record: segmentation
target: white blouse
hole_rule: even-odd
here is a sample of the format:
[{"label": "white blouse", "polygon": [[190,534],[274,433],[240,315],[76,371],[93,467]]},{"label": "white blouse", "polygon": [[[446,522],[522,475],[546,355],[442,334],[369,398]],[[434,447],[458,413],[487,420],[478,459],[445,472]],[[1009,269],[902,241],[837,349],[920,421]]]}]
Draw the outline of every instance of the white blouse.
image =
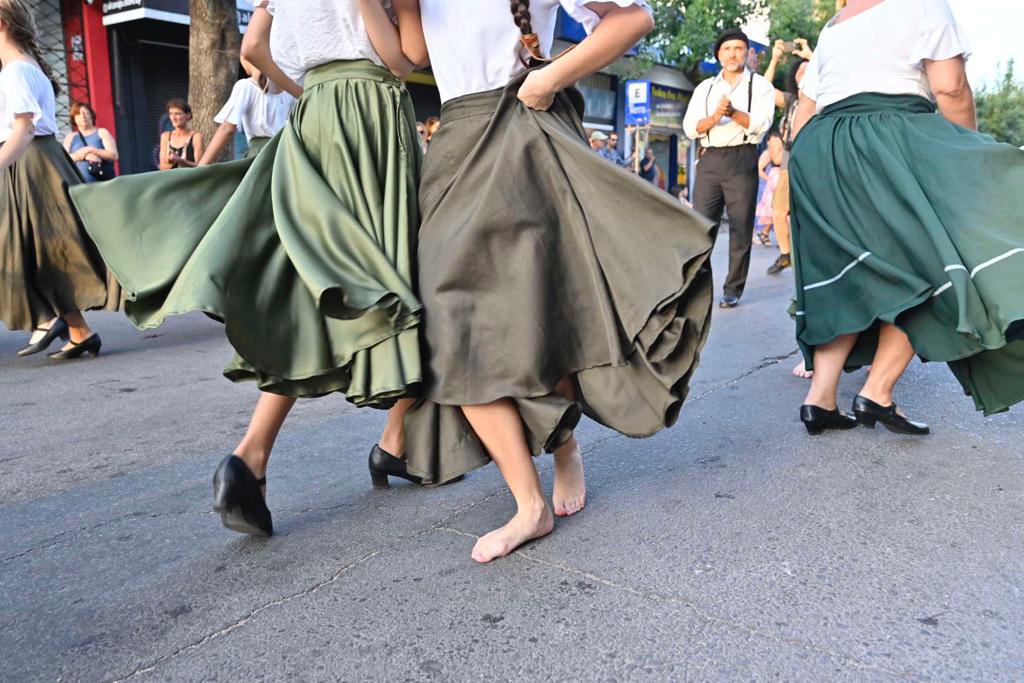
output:
[{"label": "white blouse", "polygon": [[271,33],[270,46],[274,61],[288,77],[301,85],[307,72],[315,67],[332,61],[366,59],[383,66],[368,37],[362,17],[354,0],[257,0],[253,7],[265,7],[274,17]]},{"label": "white blouse", "polygon": [[58,131],[55,109],[55,98],[52,84],[39,67],[26,61],[17,60],[9,63],[0,70],[0,142],[6,141],[12,133],[12,127],[17,115],[30,113],[35,127],[34,133],[36,137],[52,136]]},{"label": "white blouse", "polygon": [[923,64],[924,60],[945,60],[961,55],[967,59],[971,53],[967,37],[956,21],[946,0],[885,0],[880,4],[840,22],[827,26],[822,32],[800,88],[806,96],[816,101],[818,111],[850,96],[867,92],[897,95],[917,95],[934,100]]},{"label": "white blouse", "polygon": [[[509,0],[420,0],[422,23],[433,72],[443,102],[463,95],[501,88],[524,69],[519,57],[525,55],[520,39],[520,32],[511,12]],[[558,7],[562,7],[590,33],[599,22],[599,16],[587,7],[591,0],[531,0],[530,5],[532,26],[539,38],[541,51],[549,57],[554,35]],[[639,5],[650,9],[646,0],[610,0],[621,6]]]},{"label": "white blouse", "polygon": [[214,119],[216,123],[221,124],[226,122],[241,127],[249,141],[257,137],[273,137],[286,123],[295,100],[293,96],[286,92],[272,93],[264,92],[250,77],[237,81],[228,101]]}]

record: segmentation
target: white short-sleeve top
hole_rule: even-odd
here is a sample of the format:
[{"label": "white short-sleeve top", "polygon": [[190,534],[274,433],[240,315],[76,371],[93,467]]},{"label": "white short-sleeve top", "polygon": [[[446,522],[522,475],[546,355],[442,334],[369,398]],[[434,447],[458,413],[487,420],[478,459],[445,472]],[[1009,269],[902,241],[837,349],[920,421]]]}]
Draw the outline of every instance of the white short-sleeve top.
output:
[{"label": "white short-sleeve top", "polygon": [[12,127],[16,117],[21,114],[32,113],[32,120],[35,127],[34,133],[36,137],[51,136],[57,133],[55,106],[55,98],[52,83],[37,65],[26,61],[16,60],[10,62],[0,70],[0,142],[6,141],[12,133]]},{"label": "white short-sleeve top", "polygon": [[[522,50],[519,30],[511,11],[510,0],[420,0],[422,23],[433,72],[443,102],[463,95],[497,89],[505,85],[525,68],[520,61]],[[583,24],[588,33],[595,29],[600,17],[587,7],[589,0],[531,0],[530,5],[532,27],[539,38],[541,51],[548,56],[553,42],[558,8],[562,7],[575,19]],[[638,5],[649,8],[646,0],[610,0],[621,6]]]},{"label": "white short-sleeve top", "polygon": [[271,31],[270,46],[274,61],[289,78],[302,85],[306,73],[315,67],[332,61],[366,59],[383,66],[368,37],[364,23],[355,0],[257,0],[253,7],[264,7],[274,18]]},{"label": "white short-sleeve top", "polygon": [[257,137],[271,137],[283,128],[288,119],[292,107],[296,99],[287,92],[272,93],[264,92],[250,77],[237,81],[228,101],[214,119],[216,123],[221,124],[226,122],[241,127],[249,141]]},{"label": "white short-sleeve top", "polygon": [[934,100],[923,66],[924,60],[945,60],[961,55],[966,59],[971,54],[967,37],[955,19],[946,0],[884,0],[880,4],[842,21],[829,24],[822,32],[800,88],[805,95],[816,101],[818,110],[856,94],[868,92],[897,95],[917,95]]}]

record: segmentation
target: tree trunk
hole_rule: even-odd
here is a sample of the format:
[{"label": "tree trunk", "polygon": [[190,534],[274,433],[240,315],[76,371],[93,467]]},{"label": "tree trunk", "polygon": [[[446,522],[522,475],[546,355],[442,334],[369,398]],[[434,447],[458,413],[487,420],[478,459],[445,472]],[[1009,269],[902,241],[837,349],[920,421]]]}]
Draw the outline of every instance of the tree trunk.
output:
[{"label": "tree trunk", "polygon": [[[236,0],[188,0],[191,21],[189,43],[189,100],[193,110],[193,126],[202,133],[205,143],[209,143],[217,127],[213,118],[230,96],[232,88],[238,77],[241,36],[238,29],[236,10]],[[230,145],[223,156],[229,156],[232,150]]]}]

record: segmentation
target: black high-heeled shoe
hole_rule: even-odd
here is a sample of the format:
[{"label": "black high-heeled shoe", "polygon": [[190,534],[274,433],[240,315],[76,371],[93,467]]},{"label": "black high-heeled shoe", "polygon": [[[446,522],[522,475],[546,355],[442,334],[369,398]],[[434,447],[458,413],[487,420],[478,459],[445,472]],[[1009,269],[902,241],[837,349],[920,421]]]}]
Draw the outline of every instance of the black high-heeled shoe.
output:
[{"label": "black high-heeled shoe", "polygon": [[404,457],[400,458],[394,456],[375,445],[370,452],[368,460],[368,465],[371,477],[373,489],[384,489],[389,487],[388,477],[393,476],[401,478],[417,484],[422,484],[421,478],[408,474],[406,461]]},{"label": "black high-heeled shoe", "polygon": [[805,404],[800,407],[800,418],[809,434],[816,435],[827,429],[835,429],[844,430],[851,429],[857,426],[858,422],[854,416],[836,409],[830,411],[811,404]]},{"label": "black high-heeled shoe", "polygon": [[67,360],[79,358],[83,355],[88,354],[95,358],[98,356],[102,345],[101,339],[97,333],[93,333],[90,337],[78,343],[71,341],[71,347],[67,349],[63,349],[53,353],[47,354],[48,358],[55,360]]},{"label": "black high-heeled shoe", "polygon": [[[62,318],[58,318],[48,329],[45,329],[45,335],[38,341],[34,343],[30,343],[21,349],[17,351],[17,356],[23,357],[38,353],[47,349],[58,337],[66,341],[69,340],[69,328],[66,322]],[[44,331],[44,328],[37,328],[33,331]]]},{"label": "black high-heeled shoe", "polygon": [[244,461],[235,455],[229,455],[222,460],[213,476],[214,498],[213,510],[221,514],[222,524],[230,530],[255,536],[270,537],[273,533],[272,517],[263,497],[260,487],[266,484],[266,477],[257,479]]},{"label": "black high-heeled shoe", "polygon": [[888,406],[882,406],[860,395],[856,395],[853,405],[853,409],[858,422],[869,428],[874,428],[876,423],[880,423],[890,431],[895,433],[911,435],[926,435],[930,433],[929,427],[926,423],[913,421],[897,413],[897,406],[894,402]]}]

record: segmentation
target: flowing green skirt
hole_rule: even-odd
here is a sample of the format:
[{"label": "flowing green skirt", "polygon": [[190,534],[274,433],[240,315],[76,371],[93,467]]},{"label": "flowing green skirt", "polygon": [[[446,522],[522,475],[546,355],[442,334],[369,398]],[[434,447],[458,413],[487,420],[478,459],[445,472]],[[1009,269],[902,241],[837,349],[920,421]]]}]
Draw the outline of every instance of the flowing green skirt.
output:
[{"label": "flowing green skirt", "polygon": [[[561,446],[583,414],[624,434],[641,438],[675,423],[708,332],[713,291],[707,261],[712,247],[709,222],[668,195],[590,151],[570,93],[560,93],[550,111],[538,112],[523,106],[516,96],[525,74],[503,89],[458,98],[443,105],[441,127],[430,143],[420,192],[419,289],[424,304],[429,373],[422,400],[407,415],[408,469],[428,482],[443,482],[490,461],[459,407],[511,398],[521,414],[529,447],[535,454]],[[577,401],[569,401],[553,391],[565,376],[573,379]]]},{"label": "flowing green skirt", "polygon": [[84,185],[77,168],[53,136],[33,139],[23,157],[0,174],[3,184],[0,194],[0,321],[10,330],[33,330],[39,323],[70,312],[102,308],[107,300],[106,272],[98,251],[79,224],[68,198],[68,188]]},{"label": "flowing green skirt", "polygon": [[947,362],[964,389],[986,414],[1001,412],[1024,398],[1024,153],[1011,145],[995,143],[991,138],[952,124],[935,112],[934,104],[921,97],[861,94],[832,105],[808,123],[795,143],[791,159],[792,218],[797,292],[797,337],[810,369],[814,347],[847,333],[861,333],[846,368],[853,369],[870,363],[876,348],[879,322],[893,323],[905,331],[921,360]]},{"label": "flowing green skirt", "polygon": [[293,396],[316,396],[340,390],[354,404],[385,407],[422,380],[418,334],[422,308],[412,286],[417,220],[417,189],[421,160],[411,102],[403,84],[383,68],[366,61],[334,62],[311,71],[287,126],[255,157],[198,168],[151,173],[78,188],[71,194],[86,227],[127,293],[126,314],[141,329],[157,327],[167,316],[200,309],[223,323],[237,356],[224,373],[230,380],[256,380],[263,391]]}]

